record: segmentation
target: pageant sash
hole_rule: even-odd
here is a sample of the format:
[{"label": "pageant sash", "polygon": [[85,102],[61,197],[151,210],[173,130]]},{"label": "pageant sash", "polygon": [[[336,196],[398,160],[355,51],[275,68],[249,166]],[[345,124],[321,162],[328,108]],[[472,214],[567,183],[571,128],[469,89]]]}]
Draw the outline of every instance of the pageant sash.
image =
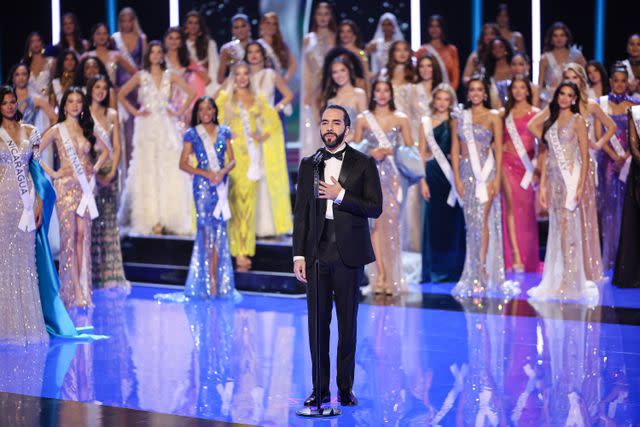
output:
[{"label": "pageant sash", "polygon": [[415,85],[418,99],[418,104],[421,110],[420,114],[424,114],[430,116],[431,112],[429,105],[432,98],[428,97],[422,83],[418,83]]},{"label": "pageant sash", "polygon": [[[372,132],[378,141],[379,147],[385,149],[394,148],[394,146],[389,140],[372,113],[368,110],[364,110],[363,114]],[[389,155],[387,158],[392,166],[394,173],[399,174],[393,155]],[[400,188],[397,195],[396,195],[398,202],[402,202],[403,196],[402,189]]]},{"label": "pageant sash", "polygon": [[100,123],[96,117],[92,114],[93,119],[94,123],[94,132],[97,137],[104,143],[108,150],[110,155],[114,154],[113,153],[113,147],[110,135],[109,134]]},{"label": "pageant sash", "polygon": [[[619,173],[618,177],[620,181],[626,183],[630,169],[631,161],[632,159],[630,155],[626,160]],[[612,147],[618,156],[625,156],[626,153],[619,140],[615,134],[610,138],[610,143]],[[610,115],[608,95],[600,96],[600,105],[603,111],[608,115]]]},{"label": "pageant sash", "polygon": [[247,172],[247,178],[252,181],[257,181],[261,179],[264,173],[263,169],[260,164],[260,148],[253,139],[250,125],[249,116],[247,111],[241,102],[238,102],[238,106],[240,114],[248,151],[250,163]]},{"label": "pageant sash", "polygon": [[520,135],[517,130],[512,114],[510,112],[505,121],[506,129],[513,143],[517,153],[525,169],[525,173],[519,185],[524,189],[527,189],[531,184],[533,177],[535,168],[525,148]]},{"label": "pageant sash", "polygon": [[67,129],[64,123],[59,123],[58,128],[66,154],[69,158],[77,180],[82,190],[83,195],[76,212],[79,216],[83,216],[87,209],[92,219],[98,218],[99,214],[93,192],[95,185],[95,177],[92,177],[90,181],[88,181],[86,174],[74,147]]},{"label": "pageant sash", "polygon": [[265,50],[266,55],[271,61],[274,68],[278,74],[282,74],[283,69],[280,60],[273,49],[271,45],[261,38],[257,40]]},{"label": "pageant sash", "polygon": [[22,154],[17,144],[13,141],[8,133],[4,128],[0,128],[0,137],[6,145],[10,153],[12,162],[18,185],[18,190],[22,199],[23,209],[19,222],[18,227],[21,231],[28,232],[34,231],[36,227],[33,208],[35,199],[35,189],[29,190],[29,185],[27,175],[29,173],[28,164],[25,164],[22,159]]},{"label": "pageant sash", "polygon": [[123,57],[129,62],[137,68],[136,62],[134,60],[126,46],[120,32],[117,32],[112,35],[112,39],[113,39],[118,50]]},{"label": "pageant sash", "polygon": [[632,66],[629,60],[627,59],[622,61],[622,63],[625,67],[627,70],[629,83],[632,84],[636,81]]},{"label": "pageant sash", "polygon": [[435,58],[439,65],[441,70],[442,78],[443,83],[450,83],[450,81],[446,67],[442,58],[435,48],[430,44],[427,44],[425,47],[428,53],[435,57]]},{"label": "pageant sash", "polygon": [[[226,182],[220,181],[216,186],[216,191],[218,196],[218,200],[213,212],[215,218],[223,218],[225,221],[231,218],[231,212],[228,197],[228,187]],[[203,143],[209,163],[209,167],[211,171],[217,172],[221,170],[220,164],[215,150],[215,146],[208,133],[205,129],[203,125],[199,125],[195,128]]]},{"label": "pageant sash", "polygon": [[470,110],[464,110],[463,115],[463,121],[462,128],[469,153],[469,157],[473,173],[476,180],[475,191],[475,195],[481,203],[486,203],[488,199],[487,181],[495,164],[495,159],[491,150],[483,166],[481,166],[479,153],[473,130],[472,116]]},{"label": "pageant sash", "polygon": [[640,105],[636,105],[631,107],[631,111],[633,120],[635,125],[637,134],[640,136]]},{"label": "pageant sash", "polygon": [[56,97],[56,103],[58,103],[59,104],[61,100],[63,95],[63,91],[61,83],[59,78],[57,78],[52,80],[52,86],[54,93]]},{"label": "pageant sash", "polygon": [[553,74],[555,82],[558,84],[562,81],[562,70],[559,66],[555,57],[552,52],[548,52],[544,55],[546,55],[548,63],[548,66],[551,67],[551,70]]},{"label": "pageant sash", "polygon": [[447,204],[453,208],[457,200],[461,207],[463,204],[462,199],[456,191],[453,171],[446,157],[436,140],[433,132],[432,121],[430,117],[425,116],[422,119],[423,128],[430,151],[432,152],[437,163],[444,174],[451,187],[447,200]]},{"label": "pageant sash", "polygon": [[319,44],[317,36],[315,32],[308,33],[309,39],[309,43],[307,46],[307,50],[311,59],[315,62],[316,66],[321,68],[324,61],[324,55],[321,49],[319,49],[317,45]]},{"label": "pageant sash", "polygon": [[556,120],[547,133],[549,140],[549,144],[555,155],[565,185],[566,191],[565,208],[571,211],[575,210],[577,206],[576,195],[580,174],[579,168],[576,161],[572,171],[569,171],[569,165],[568,160],[565,156],[561,148],[558,133],[558,124]]}]

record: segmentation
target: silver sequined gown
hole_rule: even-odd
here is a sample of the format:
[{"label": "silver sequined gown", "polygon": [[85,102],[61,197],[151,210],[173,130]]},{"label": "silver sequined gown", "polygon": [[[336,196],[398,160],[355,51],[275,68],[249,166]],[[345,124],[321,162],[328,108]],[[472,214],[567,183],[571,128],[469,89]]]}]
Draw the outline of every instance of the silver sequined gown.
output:
[{"label": "silver sequined gown", "polygon": [[[485,203],[480,203],[475,194],[476,182],[467,150],[464,151],[460,159],[460,178],[464,184],[463,209],[466,232],[466,252],[463,273],[453,291],[456,295],[504,294],[508,295],[518,292],[510,282],[505,282],[505,273],[503,252],[502,221],[501,201],[499,196],[494,197],[485,223]],[[473,124],[473,130],[481,165],[483,165],[492,151],[493,132],[478,124]],[[485,266],[482,265],[482,238],[485,225],[488,231],[488,243]],[[458,119],[458,136],[462,147],[467,145],[462,128],[462,118]],[[495,178],[495,165],[487,180],[488,184]]]},{"label": "silver sequined gown", "polygon": [[[396,167],[392,157],[386,157],[383,161],[375,161],[379,172],[383,196],[383,207],[382,214],[374,221],[377,228],[377,234],[372,236],[374,247],[380,248],[375,257],[382,263],[385,271],[384,281],[379,281],[376,263],[370,264],[367,268],[369,279],[376,291],[390,291],[398,293],[407,291],[407,284],[404,278],[401,252],[402,246],[402,239],[400,233],[400,219],[401,209],[398,199],[398,195],[401,190],[401,177]],[[402,143],[399,128],[393,128],[387,134],[388,141],[395,146]],[[364,136],[369,143],[370,149],[380,148],[380,143],[369,129]]]},{"label": "silver sequined gown", "polygon": [[[597,299],[598,291],[594,282],[587,281],[586,277],[583,257],[581,219],[579,207],[572,211],[565,208],[566,188],[553,148],[549,145],[546,163],[547,177],[546,182],[547,200],[549,215],[549,228],[542,280],[538,286],[528,290],[529,295],[535,298],[546,299]],[[574,127],[575,120],[581,118],[576,113],[564,127],[559,127],[557,120],[548,132],[557,132],[561,148],[570,168],[580,167],[579,147]]]},{"label": "silver sequined gown", "polygon": [[[24,232],[17,228],[24,208],[19,194],[17,181],[10,153],[5,143],[0,140],[0,247],[2,251],[0,258],[0,311],[2,318],[0,322],[0,344],[25,345],[44,341],[49,338],[46,333],[39,294],[35,255],[35,231]],[[20,141],[15,141],[19,148],[23,164],[27,167],[34,152],[23,126]],[[33,186],[27,169],[26,174],[30,190]]]}]

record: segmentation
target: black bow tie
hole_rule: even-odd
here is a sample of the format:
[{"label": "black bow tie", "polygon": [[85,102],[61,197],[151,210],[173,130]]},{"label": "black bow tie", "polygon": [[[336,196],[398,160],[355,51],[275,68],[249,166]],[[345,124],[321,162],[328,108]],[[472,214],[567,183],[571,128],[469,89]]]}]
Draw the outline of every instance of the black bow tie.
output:
[{"label": "black bow tie", "polygon": [[333,157],[334,158],[341,161],[343,160],[344,153],[346,149],[343,149],[339,151],[334,153],[333,153],[327,150],[324,150],[323,157],[323,161],[326,161]]}]

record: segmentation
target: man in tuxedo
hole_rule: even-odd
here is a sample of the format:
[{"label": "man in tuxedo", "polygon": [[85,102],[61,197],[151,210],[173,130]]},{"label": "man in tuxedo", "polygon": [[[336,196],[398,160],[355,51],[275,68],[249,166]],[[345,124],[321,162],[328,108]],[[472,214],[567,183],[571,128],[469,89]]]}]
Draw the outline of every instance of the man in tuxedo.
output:
[{"label": "man in tuxedo", "polygon": [[[307,285],[308,322],[313,371],[314,389],[305,402],[305,406],[316,406],[318,397],[322,403],[330,402],[329,381],[330,368],[329,355],[329,338],[332,307],[335,299],[338,327],[337,383],[340,403],[346,406],[357,405],[357,400],[352,391],[354,376],[357,329],[357,315],[359,300],[359,286],[362,281],[365,265],[375,260],[370,235],[368,219],[379,217],[382,211],[382,192],[377,168],[374,160],[347,145],[344,138],[352,125],[345,109],[338,105],[330,105],[324,109],[321,116],[320,135],[325,146],[314,155],[303,159],[299,168],[294,219],[293,241],[294,271],[297,279]],[[317,211],[314,212],[314,167],[319,169]],[[321,383],[316,384],[316,351],[320,353]],[[319,342],[316,342],[315,320],[319,322]],[[316,285],[319,293],[319,311],[316,313]],[[318,256],[319,280],[316,284],[316,256]],[[319,244],[316,252],[316,236],[319,236]]]}]

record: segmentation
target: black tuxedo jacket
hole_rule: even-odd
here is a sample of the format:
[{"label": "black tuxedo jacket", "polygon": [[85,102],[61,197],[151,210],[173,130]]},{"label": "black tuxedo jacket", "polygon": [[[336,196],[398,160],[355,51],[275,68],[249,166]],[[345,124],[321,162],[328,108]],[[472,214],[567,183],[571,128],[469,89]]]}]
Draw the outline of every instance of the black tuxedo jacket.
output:
[{"label": "black tuxedo jacket", "polygon": [[[378,218],[382,211],[383,198],[378,171],[374,159],[358,151],[347,145],[342,163],[338,181],[345,190],[345,195],[340,205],[334,203],[333,208],[334,221],[338,251],[343,263],[350,267],[357,267],[373,262],[375,258],[371,242],[368,218]],[[316,252],[312,217],[314,200],[313,163],[312,156],[303,159],[299,168],[296,200],[294,212],[293,256],[304,256],[308,267],[312,265]],[[318,236],[321,236],[325,220],[327,199],[318,199],[317,212]],[[322,162],[319,167],[324,169]]]}]

